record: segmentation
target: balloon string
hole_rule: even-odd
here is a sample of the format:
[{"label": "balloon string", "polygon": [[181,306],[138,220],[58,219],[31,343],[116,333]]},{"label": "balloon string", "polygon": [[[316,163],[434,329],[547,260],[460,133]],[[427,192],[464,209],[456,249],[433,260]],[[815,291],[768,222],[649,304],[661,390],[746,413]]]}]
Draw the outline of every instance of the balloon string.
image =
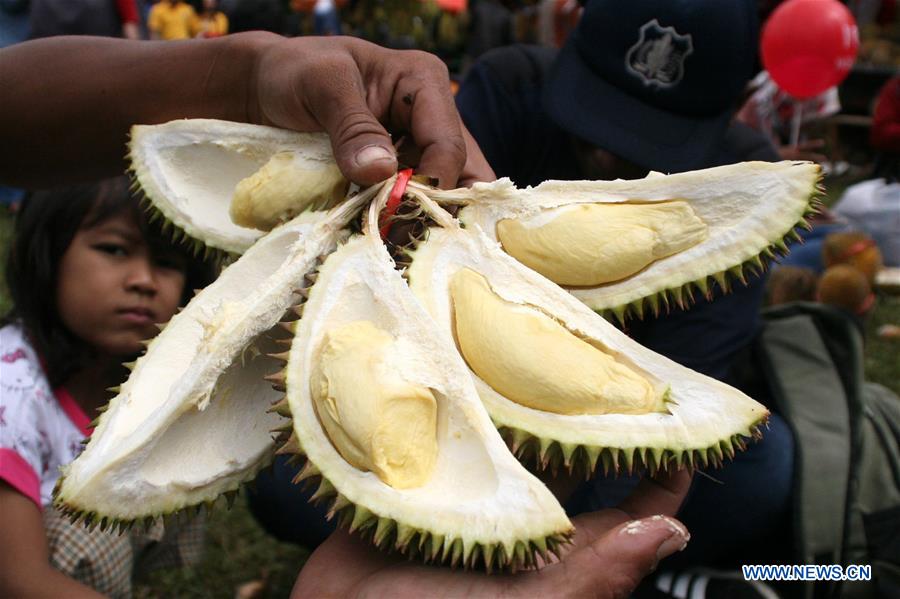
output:
[{"label": "balloon string", "polygon": [[802,119],[803,100],[795,100],[794,110],[791,127],[791,132],[790,145],[794,147],[798,146]]}]

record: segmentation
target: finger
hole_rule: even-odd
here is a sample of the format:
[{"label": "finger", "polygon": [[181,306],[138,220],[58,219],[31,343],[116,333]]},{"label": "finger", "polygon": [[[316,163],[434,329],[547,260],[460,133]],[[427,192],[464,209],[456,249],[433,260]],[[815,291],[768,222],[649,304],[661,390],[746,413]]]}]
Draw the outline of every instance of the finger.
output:
[{"label": "finger", "polygon": [[691,476],[686,470],[674,473],[660,473],[655,477],[643,478],[630,496],[617,507],[582,514],[572,519],[576,529],[572,544],[574,548],[584,547],[605,535],[609,529],[629,520],[642,518],[660,514],[673,515],[677,512],[690,486]]},{"label": "finger", "polygon": [[588,545],[566,556],[563,561],[549,566],[542,571],[531,574],[530,588],[520,590],[523,595],[541,596],[558,595],[561,589],[565,589],[565,596],[577,597],[590,596],[608,598],[627,597],[642,579],[654,570],[660,560],[684,548],[689,540],[689,534],[682,524],[676,520],[662,515],[620,524]]},{"label": "finger", "polygon": [[309,111],[330,136],[335,157],[341,171],[351,180],[362,185],[370,185],[386,179],[396,172],[398,163],[390,136],[368,108],[365,98],[365,89],[357,64],[349,54],[336,53],[324,57],[318,61],[314,77],[329,84],[313,86],[307,89],[306,94]]},{"label": "finger", "polygon": [[438,179],[438,185],[445,188],[457,186],[466,161],[466,151],[467,147],[458,113],[454,103],[446,66],[434,55],[421,52],[403,53],[410,66],[397,81],[391,107],[392,125],[409,132],[415,145],[421,150],[417,173]]},{"label": "finger", "polygon": [[654,477],[648,477],[643,479],[632,494],[618,506],[635,519],[657,514],[674,515],[680,507],[690,487],[692,477],[689,471],[682,470],[677,472],[661,473]]},{"label": "finger", "polygon": [[[291,595],[291,599],[328,596],[333,597],[346,596],[350,590],[359,586],[373,574],[393,564],[396,560],[390,556],[374,550],[371,546],[352,536],[345,531],[338,530],[316,549],[305,563],[296,580]],[[342,564],[339,574],[334,571],[335,564]]]},{"label": "finger", "polygon": [[496,176],[474,138],[463,124],[461,124],[462,130],[466,145],[466,162],[458,183],[459,185],[468,187],[477,182],[487,182],[496,180]]}]

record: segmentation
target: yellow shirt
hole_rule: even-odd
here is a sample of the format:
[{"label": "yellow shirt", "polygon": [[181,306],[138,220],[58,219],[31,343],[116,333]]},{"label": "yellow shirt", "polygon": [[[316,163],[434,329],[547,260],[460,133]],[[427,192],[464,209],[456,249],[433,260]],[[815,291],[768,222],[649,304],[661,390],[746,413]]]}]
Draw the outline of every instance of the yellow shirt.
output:
[{"label": "yellow shirt", "polygon": [[192,24],[196,16],[194,8],[190,5],[180,1],[174,4],[168,0],[160,0],[151,9],[148,20],[148,27],[152,33],[157,34],[161,40],[169,40],[188,39],[192,37]]},{"label": "yellow shirt", "polygon": [[193,36],[208,37],[215,37],[227,34],[229,25],[227,17],[223,12],[216,12],[208,17],[202,14],[195,16],[192,25],[192,32]]}]

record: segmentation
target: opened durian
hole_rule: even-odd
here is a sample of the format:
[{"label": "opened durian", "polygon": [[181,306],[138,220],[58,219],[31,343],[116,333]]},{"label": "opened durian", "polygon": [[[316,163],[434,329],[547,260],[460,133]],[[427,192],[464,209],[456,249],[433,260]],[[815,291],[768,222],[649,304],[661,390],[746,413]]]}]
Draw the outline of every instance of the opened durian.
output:
[{"label": "opened durian", "polygon": [[129,159],[135,180],[156,211],[179,232],[209,248],[236,254],[242,254],[267,231],[305,211],[327,209],[345,196],[348,185],[337,169],[328,136],[321,133],[300,133],[274,128],[208,119],[185,119],[160,125],[132,127],[129,145]]},{"label": "opened durian", "polygon": [[682,306],[695,291],[707,296],[711,279],[727,290],[730,276],[743,280],[745,268],[763,269],[762,257],[772,258],[775,250],[786,252],[785,238],[796,236],[794,230],[813,211],[821,169],[813,163],[782,162],[778,163],[751,162],[665,176],[654,173],[644,179],[629,181],[548,181],[533,188],[516,189],[508,179],[474,185],[471,189],[429,192],[434,199],[466,204],[459,217],[464,225],[478,225],[489,238],[500,242],[505,252],[559,284],[595,310],[612,312],[621,320],[628,310],[640,316],[646,311],[657,312],[671,302]]},{"label": "opened durian", "polygon": [[411,289],[464,356],[486,409],[519,454],[535,454],[543,466],[577,468],[591,473],[599,462],[604,470],[632,469],[636,464],[652,470],[718,463],[743,445],[743,438],[755,435],[769,414],[765,408],[736,389],[679,365],[639,345],[564,290],[507,255],[475,225],[464,230],[424,194],[413,191],[441,226],[433,228],[412,253],[412,263],[407,272]]},{"label": "opened durian", "polygon": [[377,215],[391,187],[387,186],[369,209],[366,234],[356,236],[328,257],[320,269],[299,321],[285,371],[287,393],[282,412],[292,415],[294,432],[283,451],[304,453],[308,461],[300,479],[313,474],[322,478],[316,495],[333,499],[332,509],[351,528],[373,536],[375,543],[441,562],[516,568],[535,564],[535,556],[557,548],[569,535],[572,527],[552,493],[511,455],[484,410],[462,360],[410,292],[378,236]]},{"label": "opened durian", "polygon": [[[376,542],[429,560],[499,568],[532,566],[536,555],[558,551],[572,527],[550,492],[521,466],[505,446],[498,427],[520,455],[535,452],[543,465],[623,470],[642,464],[652,470],[720,462],[766,419],[765,409],[734,389],[682,367],[634,343],[566,291],[503,252],[496,238],[526,263],[541,245],[560,246],[552,225],[534,241],[527,229],[545,220],[559,225],[584,208],[597,227],[616,219],[618,238],[643,239],[641,248],[608,246],[620,271],[587,281],[596,287],[568,289],[595,307],[617,309],[692,283],[699,285],[764,253],[802,218],[817,177],[816,168],[800,164],[746,165],[633,182],[551,184],[520,192],[504,181],[447,192],[410,182],[410,193],[438,223],[414,252],[408,286],[377,236],[377,216],[395,179],[363,191],[326,213],[314,211],[332,205],[346,184],[336,176],[327,138],[218,121],[191,120],[134,129],[130,149],[136,179],[157,212],[200,244],[242,255],[178,314],[152,343],[102,417],[84,453],[67,469],[58,486],[57,505],[92,524],[127,523],[206,502],[252,478],[277,448],[307,461],[297,480],[318,479],[317,499],[331,499],[331,514]],[[549,274],[568,271],[581,284],[579,263],[539,259],[530,265]],[[378,193],[365,218],[368,232],[348,239],[347,223]],[[465,231],[431,200],[465,204]],[[589,246],[593,230],[563,237]],[[303,312],[300,321],[275,326],[285,313]],[[232,223],[229,213],[253,227],[274,228],[270,233]],[[317,274],[309,274],[319,258],[328,255]],[[601,289],[598,301],[583,295]],[[304,280],[316,280],[307,294]]]},{"label": "opened durian", "polygon": [[373,190],[354,198],[329,213],[309,212],[267,234],[221,274],[217,280],[194,296],[186,308],[173,317],[133,366],[132,373],[102,415],[83,454],[63,471],[55,501],[63,510],[96,521],[125,523],[207,502],[249,480],[271,461],[274,449],[270,431],[283,423],[267,409],[279,397],[263,378],[277,368],[278,362],[267,355],[279,349],[261,335],[273,328],[299,299],[304,275],[313,269],[317,258],[333,250],[348,220],[373,194]]}]

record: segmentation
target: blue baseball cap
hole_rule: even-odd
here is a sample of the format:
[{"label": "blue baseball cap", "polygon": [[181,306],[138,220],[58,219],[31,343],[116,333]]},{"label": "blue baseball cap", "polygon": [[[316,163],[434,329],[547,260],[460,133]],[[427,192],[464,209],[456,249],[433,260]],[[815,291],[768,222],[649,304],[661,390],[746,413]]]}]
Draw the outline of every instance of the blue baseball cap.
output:
[{"label": "blue baseball cap", "polygon": [[546,111],[559,126],[583,140],[641,166],[658,171],[674,172],[699,168],[711,159],[737,107],[745,86],[754,73],[758,44],[756,0],[587,0],[580,21],[559,54],[546,81],[542,97]]}]

